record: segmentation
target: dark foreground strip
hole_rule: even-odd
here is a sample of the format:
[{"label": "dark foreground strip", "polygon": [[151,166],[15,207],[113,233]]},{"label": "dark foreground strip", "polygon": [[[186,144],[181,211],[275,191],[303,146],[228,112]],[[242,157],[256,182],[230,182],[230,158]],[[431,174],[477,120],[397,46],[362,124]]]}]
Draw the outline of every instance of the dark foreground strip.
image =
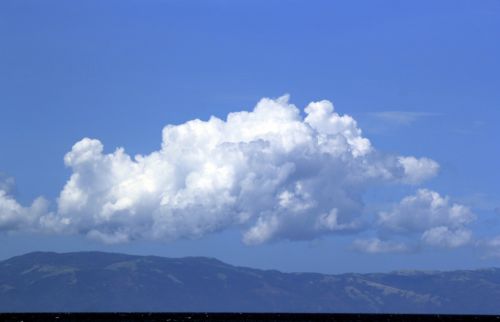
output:
[{"label": "dark foreground strip", "polygon": [[13,322],[49,321],[60,322],[77,322],[132,321],[146,321],[163,322],[188,321],[192,322],[199,321],[297,321],[336,321],[363,322],[367,321],[374,322],[431,321],[493,321],[500,322],[500,315],[466,315],[400,314],[331,314],[287,313],[0,313],[0,321]]}]

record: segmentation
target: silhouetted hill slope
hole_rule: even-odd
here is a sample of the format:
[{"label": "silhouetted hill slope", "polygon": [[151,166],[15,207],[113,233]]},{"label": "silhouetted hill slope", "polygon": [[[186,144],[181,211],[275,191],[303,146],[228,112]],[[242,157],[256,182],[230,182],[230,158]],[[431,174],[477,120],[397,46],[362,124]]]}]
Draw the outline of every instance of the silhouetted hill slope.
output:
[{"label": "silhouetted hill slope", "polygon": [[175,311],[302,312],[378,312],[409,313],[470,313],[481,314],[500,313],[500,269],[441,272],[397,272],[385,274],[353,274],[331,275],[308,273],[284,273],[272,270],[260,270],[229,265],[215,259],[199,257],[177,258],[168,258],[95,252],[61,253],[36,252],[16,257],[0,262],[0,311]]}]

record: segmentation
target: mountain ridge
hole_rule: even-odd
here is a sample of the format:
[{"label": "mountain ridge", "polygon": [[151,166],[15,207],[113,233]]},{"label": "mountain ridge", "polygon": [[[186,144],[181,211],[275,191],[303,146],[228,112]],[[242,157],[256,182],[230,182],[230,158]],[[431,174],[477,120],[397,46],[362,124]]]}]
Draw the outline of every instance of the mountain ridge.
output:
[{"label": "mountain ridge", "polygon": [[65,253],[47,252],[32,252],[0,261],[0,312],[36,311],[41,312],[59,311],[78,312],[132,311],[165,312],[197,311],[202,312],[275,312],[390,313],[429,313],[500,314],[500,268],[489,268],[473,270],[439,271],[396,271],[388,273],[364,273],[324,274],[309,272],[284,273],[277,270],[265,270],[227,264],[215,258],[205,257],[170,258],[151,255],[146,256],[94,251]]}]

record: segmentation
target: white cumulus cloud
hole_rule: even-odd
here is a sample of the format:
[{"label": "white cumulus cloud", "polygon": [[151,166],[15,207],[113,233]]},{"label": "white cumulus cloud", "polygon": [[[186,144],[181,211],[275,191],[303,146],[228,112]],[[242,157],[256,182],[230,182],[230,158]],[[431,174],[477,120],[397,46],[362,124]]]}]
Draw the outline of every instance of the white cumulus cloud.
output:
[{"label": "white cumulus cloud", "polygon": [[434,246],[445,247],[452,248],[462,246],[468,244],[472,238],[472,234],[470,230],[466,229],[456,229],[454,230],[448,227],[444,226],[439,226],[426,230],[422,235],[422,239],[426,244]]},{"label": "white cumulus cloud", "polygon": [[438,163],[430,159],[426,158],[404,157],[399,157],[398,161],[403,165],[405,176],[402,180],[406,183],[413,184],[417,184],[423,181],[433,177],[438,173],[439,167]]},{"label": "white cumulus cloud", "polygon": [[9,194],[6,190],[0,189],[0,231],[6,232],[8,231],[31,230],[37,230],[42,226],[45,219],[50,215],[48,212],[48,203],[44,198],[40,197],[34,200],[32,204],[28,207],[25,207],[18,203],[13,196]]},{"label": "white cumulus cloud", "polygon": [[[351,116],[338,114],[331,102],[325,100],[308,104],[303,113],[284,96],[277,99],[264,98],[250,111],[230,113],[225,119],[213,117],[205,121],[196,119],[177,125],[168,125],[163,128],[161,148],[146,155],[130,156],[122,147],[108,153],[99,139],[85,138],[76,143],[63,159],[72,172],[57,201],[57,210],[50,214],[45,208],[44,214],[23,208],[6,195],[0,195],[0,201],[7,210],[0,219],[12,226],[21,227],[17,222],[32,223],[27,218],[36,217],[32,226],[44,230],[82,234],[110,243],[141,239],[160,239],[195,238],[231,227],[239,227],[243,232],[243,241],[251,245],[281,239],[301,240],[314,238],[324,234],[357,231],[362,225],[364,206],[362,195],[368,186],[391,183],[402,184],[417,184],[436,175],[439,167],[435,161],[429,159],[385,154],[375,149]],[[383,216],[388,225],[407,227],[396,211]],[[463,218],[458,205],[449,215]],[[424,221],[434,221],[424,216]]]},{"label": "white cumulus cloud", "polygon": [[472,238],[472,232],[465,227],[476,219],[475,214],[467,207],[463,205],[450,202],[449,197],[442,197],[436,192],[426,189],[419,189],[415,194],[404,198],[388,212],[381,212],[377,223],[387,230],[402,234],[409,233],[421,233],[421,240],[425,243],[432,246],[448,247],[452,248],[461,246],[470,242]]}]

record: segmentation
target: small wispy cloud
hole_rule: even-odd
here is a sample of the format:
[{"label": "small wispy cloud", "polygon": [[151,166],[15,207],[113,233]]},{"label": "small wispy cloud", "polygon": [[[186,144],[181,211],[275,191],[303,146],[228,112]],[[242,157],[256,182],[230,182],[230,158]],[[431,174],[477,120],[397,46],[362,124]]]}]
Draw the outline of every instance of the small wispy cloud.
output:
[{"label": "small wispy cloud", "polygon": [[472,135],[480,133],[484,128],[487,123],[485,121],[477,120],[474,121],[469,122],[465,125],[461,125],[461,126],[462,127],[453,129],[453,132],[458,134],[465,135]]},{"label": "small wispy cloud", "polygon": [[4,191],[10,193],[12,193],[15,188],[15,182],[14,178],[10,177],[5,174],[1,172],[0,173],[0,191]]},{"label": "small wispy cloud", "polygon": [[499,196],[479,192],[475,192],[455,199],[461,203],[466,204],[473,208],[477,210],[484,211],[489,213],[494,212],[492,213],[500,214],[500,207]]},{"label": "small wispy cloud", "polygon": [[360,252],[373,254],[386,253],[397,253],[408,252],[412,249],[405,244],[400,242],[390,241],[386,241],[376,238],[372,238],[370,239],[356,239],[351,246],[351,249]]},{"label": "small wispy cloud", "polygon": [[404,126],[406,125],[410,125],[415,122],[423,118],[438,116],[440,115],[439,113],[423,112],[401,111],[393,110],[388,111],[382,111],[378,112],[368,113],[371,117],[375,118],[380,121],[394,125]]},{"label": "small wispy cloud", "polygon": [[481,259],[498,258],[500,258],[500,235],[487,239],[479,240],[476,243],[476,247],[483,250],[485,252]]}]

